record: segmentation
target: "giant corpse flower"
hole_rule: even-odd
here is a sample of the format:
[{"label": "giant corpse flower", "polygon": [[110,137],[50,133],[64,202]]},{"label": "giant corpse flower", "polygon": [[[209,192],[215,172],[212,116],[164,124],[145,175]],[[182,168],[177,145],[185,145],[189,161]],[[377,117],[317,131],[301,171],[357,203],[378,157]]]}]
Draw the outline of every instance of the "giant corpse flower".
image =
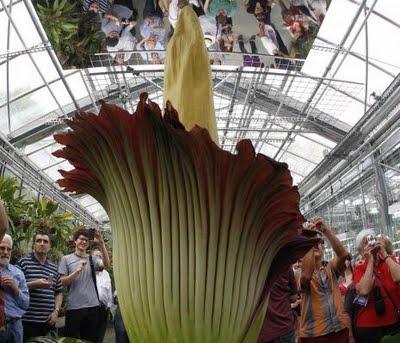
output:
[{"label": "giant corpse flower", "polygon": [[252,342],[256,340],[266,309],[271,279],[270,268],[277,270],[305,253],[313,242],[300,240],[298,233],[302,220],[299,210],[299,197],[286,164],[277,162],[261,154],[256,155],[249,140],[238,142],[236,155],[225,151],[215,144],[206,130],[196,126],[189,133],[180,122],[177,113],[168,103],[163,117],[158,106],[147,99],[147,94],[142,94],[136,111],[133,115],[114,105],[103,103],[99,114],[81,112],[67,122],[71,130],[55,135],[55,141],[65,146],[53,155],[68,159],[75,169],[61,172],[63,179],[58,181],[65,191],[89,194],[99,201],[109,215],[113,236],[114,271],[119,300],[124,320],[131,342]]}]

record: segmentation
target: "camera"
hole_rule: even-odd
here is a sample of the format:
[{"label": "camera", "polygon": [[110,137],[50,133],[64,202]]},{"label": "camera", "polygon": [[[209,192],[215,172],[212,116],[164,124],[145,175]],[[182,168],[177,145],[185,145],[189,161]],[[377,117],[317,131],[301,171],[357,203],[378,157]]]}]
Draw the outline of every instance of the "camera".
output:
[{"label": "camera", "polygon": [[376,254],[378,252],[379,248],[379,246],[376,246],[377,241],[378,242],[377,238],[373,235],[368,235],[366,238],[367,245],[372,248],[371,252],[374,254]]},{"label": "camera", "polygon": [[94,228],[90,228],[89,230],[88,228],[88,237],[89,241],[93,241],[95,236],[95,230]]},{"label": "camera", "polygon": [[370,234],[370,236],[369,234],[366,238],[366,240],[368,244],[368,246],[372,247],[373,246],[376,244],[376,238],[375,236]]}]

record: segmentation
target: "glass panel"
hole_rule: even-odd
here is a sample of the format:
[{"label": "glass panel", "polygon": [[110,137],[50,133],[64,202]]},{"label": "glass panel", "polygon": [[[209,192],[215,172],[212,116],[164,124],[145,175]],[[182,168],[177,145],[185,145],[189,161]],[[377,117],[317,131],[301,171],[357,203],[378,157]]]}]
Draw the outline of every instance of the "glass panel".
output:
[{"label": "glass panel", "polygon": [[[16,101],[11,104],[11,131],[15,130],[27,123],[32,121],[55,109],[56,108],[56,104],[51,95],[49,91],[45,88],[31,94],[20,99],[21,100]],[[6,108],[0,108],[0,118],[6,115]],[[44,98],[47,101],[43,101]]]},{"label": "glass panel", "polygon": [[382,219],[379,212],[379,205],[377,200],[378,192],[376,188],[376,183],[375,178],[373,178],[367,182],[363,184],[363,188],[366,210],[366,221],[369,228],[373,228],[377,233],[384,233],[383,230]]},{"label": "glass panel", "polygon": [[280,159],[279,157],[279,161],[284,162],[285,162],[289,165],[289,169],[294,171],[295,172],[296,172],[304,177],[306,175],[313,169],[315,165],[307,162],[304,160],[300,158],[294,156],[287,153],[284,153]]},{"label": "glass panel", "polygon": [[35,88],[43,84],[43,81],[40,76],[33,63],[28,55],[21,55],[14,59],[9,62],[10,70],[9,68],[10,88],[10,97],[11,99],[19,95]]},{"label": "glass panel", "polygon": [[337,201],[331,208],[331,224],[335,229],[335,233],[342,233],[347,231],[347,227],[345,211],[345,206],[343,201]]},{"label": "glass panel", "polygon": [[288,149],[288,151],[292,152],[298,155],[316,163],[323,159],[328,150],[321,145],[312,142],[302,137],[297,135],[294,142],[291,143]]},{"label": "glass panel", "polygon": [[30,155],[29,157],[35,164],[39,166],[40,169],[45,169],[53,165],[53,164],[61,161],[62,160],[52,155],[52,151],[53,152],[61,148],[61,146],[57,144],[53,144],[55,145],[48,146]]},{"label": "glass panel", "polygon": [[45,170],[44,171],[50,178],[54,180],[58,180],[62,178],[61,173],[60,175],[59,170],[63,170],[67,171],[73,169],[73,167],[69,162],[65,161],[63,161],[59,159],[60,161],[59,160],[60,163],[52,167]]},{"label": "glass panel", "polygon": [[363,202],[360,188],[358,187],[353,192],[345,196],[346,210],[348,227],[350,231],[354,231],[356,234],[364,228],[363,221]]},{"label": "glass panel", "polygon": [[67,82],[72,92],[75,99],[80,99],[88,96],[88,93],[80,73],[77,73],[66,77]]},{"label": "glass panel", "polygon": [[[400,161],[397,161],[392,164],[393,167],[398,169],[398,171],[387,169],[384,174],[385,178],[386,188],[388,196],[389,209],[388,211],[391,218],[394,235],[396,241],[400,241],[400,166]],[[400,250],[400,242],[398,247]]]},{"label": "glass panel", "polygon": [[49,82],[55,80],[59,78],[59,75],[47,51],[43,51],[41,52],[37,52],[33,54],[32,55],[40,70],[47,82]]},{"label": "glass panel", "polygon": [[31,154],[35,153],[36,151],[41,149],[45,147],[45,146],[49,146],[51,144],[57,144],[54,140],[52,136],[45,138],[32,144],[28,145],[24,147],[24,153],[29,156]]},{"label": "glass panel", "polygon": [[77,200],[82,206],[86,207],[92,204],[97,203],[97,201],[92,197],[88,195],[85,195]]},{"label": "glass panel", "polygon": [[64,84],[61,80],[58,81],[50,85],[50,87],[55,96],[62,107],[73,102]]},{"label": "glass panel", "polygon": [[[13,6],[12,13],[12,17],[14,22],[17,26],[19,32],[27,48],[31,47],[42,42],[35,26],[29,14],[23,1]],[[14,33],[12,37],[12,50],[18,50],[24,48],[20,42],[15,33]]]},{"label": "glass panel", "polygon": [[[0,11],[0,32],[2,32],[2,39],[0,39],[0,52],[2,53],[7,51],[7,38],[6,34],[8,29],[8,17],[5,12],[6,11],[2,11],[1,13]],[[1,7],[2,7],[1,3],[0,6]]]}]

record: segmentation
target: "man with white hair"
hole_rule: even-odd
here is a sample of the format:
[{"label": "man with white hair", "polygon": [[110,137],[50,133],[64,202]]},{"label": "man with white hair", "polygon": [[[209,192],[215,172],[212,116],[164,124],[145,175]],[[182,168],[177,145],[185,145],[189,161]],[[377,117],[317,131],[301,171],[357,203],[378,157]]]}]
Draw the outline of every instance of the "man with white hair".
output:
[{"label": "man with white hair", "polygon": [[4,298],[5,325],[3,331],[0,331],[0,342],[4,342],[23,343],[23,328],[21,318],[29,306],[29,293],[24,275],[20,269],[10,264],[10,260],[13,243],[11,236],[6,233],[0,244],[0,268],[1,278],[0,276],[1,285],[0,292]]}]

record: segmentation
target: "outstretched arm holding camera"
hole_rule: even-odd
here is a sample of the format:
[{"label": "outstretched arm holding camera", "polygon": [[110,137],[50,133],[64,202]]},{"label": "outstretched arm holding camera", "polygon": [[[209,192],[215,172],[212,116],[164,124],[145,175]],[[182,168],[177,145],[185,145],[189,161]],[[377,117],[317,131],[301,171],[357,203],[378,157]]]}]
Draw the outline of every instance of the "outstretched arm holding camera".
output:
[{"label": "outstretched arm holding camera", "polygon": [[332,248],[336,255],[336,257],[333,261],[333,267],[340,271],[344,270],[345,266],[345,261],[349,254],[342,244],[336,236],[332,231],[320,217],[313,218],[313,223],[318,231],[320,231],[327,239],[332,247]]}]

